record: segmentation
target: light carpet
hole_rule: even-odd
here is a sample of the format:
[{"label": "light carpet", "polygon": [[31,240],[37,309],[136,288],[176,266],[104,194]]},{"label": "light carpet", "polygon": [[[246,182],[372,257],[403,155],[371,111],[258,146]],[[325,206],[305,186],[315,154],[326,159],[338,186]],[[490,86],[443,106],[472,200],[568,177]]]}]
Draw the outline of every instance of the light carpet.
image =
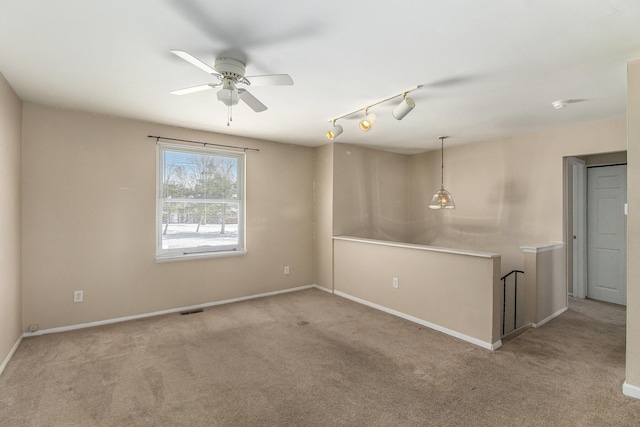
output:
[{"label": "light carpet", "polygon": [[640,424],[640,401],[621,395],[625,362],[625,307],[586,300],[572,300],[568,311],[540,328],[530,330],[493,352],[379,311],[315,289],[208,308],[201,313],[186,315],[175,314],[61,333],[25,338],[0,378],[0,426],[486,426],[636,426]]}]

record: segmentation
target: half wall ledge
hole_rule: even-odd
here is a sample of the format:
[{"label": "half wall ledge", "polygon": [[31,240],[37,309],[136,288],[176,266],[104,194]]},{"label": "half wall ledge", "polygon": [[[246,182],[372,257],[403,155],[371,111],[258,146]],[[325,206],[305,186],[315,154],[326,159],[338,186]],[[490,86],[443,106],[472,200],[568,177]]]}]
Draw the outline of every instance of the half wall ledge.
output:
[{"label": "half wall ledge", "polygon": [[406,243],[380,240],[364,238],[344,236],[333,236],[334,241],[340,240],[365,243],[378,245],[412,249],[425,251],[438,252],[461,255],[465,255],[484,258],[500,258],[502,254],[495,253],[458,249],[423,245]]},{"label": "half wall ledge", "polygon": [[537,253],[555,250],[564,248],[565,245],[564,242],[549,242],[547,243],[542,243],[530,245],[524,245],[519,248],[525,253]]}]

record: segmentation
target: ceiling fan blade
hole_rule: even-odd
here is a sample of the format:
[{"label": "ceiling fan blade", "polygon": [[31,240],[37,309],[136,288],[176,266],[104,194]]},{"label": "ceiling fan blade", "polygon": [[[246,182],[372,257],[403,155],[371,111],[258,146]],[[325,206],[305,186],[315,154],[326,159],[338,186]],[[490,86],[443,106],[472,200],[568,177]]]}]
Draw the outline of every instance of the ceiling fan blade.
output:
[{"label": "ceiling fan blade", "polygon": [[213,68],[192,55],[187,52],[179,50],[171,50],[170,52],[201,69],[211,75],[219,76],[219,73]]},{"label": "ceiling fan blade", "polygon": [[220,85],[218,84],[205,84],[203,85],[202,85],[191,87],[175,90],[170,92],[171,94],[178,95],[183,95],[201,91],[214,88]]},{"label": "ceiling fan blade", "polygon": [[263,86],[286,85],[293,85],[294,83],[291,77],[287,74],[273,74],[271,75],[245,76],[250,83],[251,86]]},{"label": "ceiling fan blade", "polygon": [[238,93],[241,100],[244,102],[252,109],[256,112],[260,112],[264,111],[268,108],[250,93],[244,89],[238,89]]}]

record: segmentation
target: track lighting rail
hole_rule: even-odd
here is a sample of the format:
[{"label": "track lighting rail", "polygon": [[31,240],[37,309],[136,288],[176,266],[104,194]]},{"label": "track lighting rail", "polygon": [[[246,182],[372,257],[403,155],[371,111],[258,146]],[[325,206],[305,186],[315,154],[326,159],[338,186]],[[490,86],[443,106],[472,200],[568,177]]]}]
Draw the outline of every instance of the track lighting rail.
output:
[{"label": "track lighting rail", "polygon": [[401,96],[406,97],[407,94],[416,90],[420,89],[423,85],[419,85],[412,88],[394,95],[377,102],[370,104],[366,106],[334,118],[327,121],[334,122],[338,120],[352,115],[361,111],[364,111],[378,105],[396,98]]},{"label": "track lighting rail", "polygon": [[407,94],[419,89],[423,86],[419,85],[366,106],[334,118],[328,121],[333,125],[327,132],[326,135],[329,140],[333,140],[343,132],[342,126],[336,123],[336,121],[352,115],[362,111],[365,113],[365,117],[360,123],[360,128],[364,131],[369,131],[377,117],[374,113],[369,113],[369,109],[373,107],[401,96],[403,97],[403,101],[393,110],[393,115],[397,120],[401,120],[415,107],[415,103],[411,98],[407,98]]}]

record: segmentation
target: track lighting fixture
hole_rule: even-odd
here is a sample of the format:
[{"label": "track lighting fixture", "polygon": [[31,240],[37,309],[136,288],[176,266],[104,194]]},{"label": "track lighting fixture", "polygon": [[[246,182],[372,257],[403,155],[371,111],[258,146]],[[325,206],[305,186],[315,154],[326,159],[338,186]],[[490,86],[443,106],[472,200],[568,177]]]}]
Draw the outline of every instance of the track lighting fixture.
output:
[{"label": "track lighting fixture", "polygon": [[430,203],[428,207],[431,209],[455,209],[455,204],[450,193],[444,189],[443,180],[444,163],[443,156],[443,145],[444,139],[449,138],[445,136],[440,136],[439,138],[441,141],[441,159],[442,163],[441,174],[441,188],[434,194]]},{"label": "track lighting fixture", "polygon": [[393,110],[393,114],[394,118],[398,120],[402,120],[415,106],[415,102],[410,98],[406,97],[407,93],[403,93],[403,101]]},{"label": "track lighting fixture", "polygon": [[368,109],[370,107],[365,108],[365,118],[361,121],[359,125],[362,130],[364,131],[368,131],[376,120],[376,116],[375,113],[368,113]]},{"label": "track lighting fixture", "polygon": [[331,129],[327,131],[326,135],[329,140],[333,140],[343,132],[343,128],[340,124],[336,124],[336,120],[333,120],[333,125]]},{"label": "track lighting fixture", "polygon": [[372,107],[383,103],[398,97],[402,96],[403,98],[402,102],[393,110],[393,115],[397,120],[401,120],[403,118],[415,107],[415,103],[411,98],[407,98],[407,94],[413,91],[420,89],[423,85],[419,85],[410,89],[379,101],[371,104],[367,106],[329,120],[334,125],[326,134],[328,139],[332,140],[343,132],[342,126],[336,125],[336,121],[364,110],[365,114],[365,118],[359,123],[360,128],[365,131],[368,131],[372,126],[376,119],[376,115],[367,111]]}]

